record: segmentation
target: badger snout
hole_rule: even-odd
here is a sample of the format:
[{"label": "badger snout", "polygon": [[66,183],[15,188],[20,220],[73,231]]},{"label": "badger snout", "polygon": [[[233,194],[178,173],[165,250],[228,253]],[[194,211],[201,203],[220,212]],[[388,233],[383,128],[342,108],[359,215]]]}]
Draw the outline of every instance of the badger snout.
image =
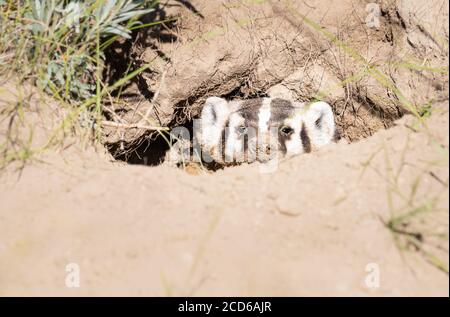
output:
[{"label": "badger snout", "polygon": [[274,158],[278,155],[278,142],[274,136],[269,137],[265,136],[261,136],[263,137],[253,139],[249,142],[249,146],[248,150],[249,154],[249,159],[255,161],[255,160],[261,162],[266,162]]}]

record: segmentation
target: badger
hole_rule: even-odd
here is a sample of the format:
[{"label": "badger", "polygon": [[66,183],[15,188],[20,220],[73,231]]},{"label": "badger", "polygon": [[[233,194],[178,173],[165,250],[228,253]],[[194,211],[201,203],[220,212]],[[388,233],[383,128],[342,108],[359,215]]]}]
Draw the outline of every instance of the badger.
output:
[{"label": "badger", "polygon": [[199,120],[194,120],[193,132],[194,136],[192,141],[187,130],[181,129],[176,133],[172,130],[171,135],[177,140],[166,156],[166,160],[172,165],[184,165],[193,161],[203,163],[212,168],[222,167],[257,161],[264,163],[272,161],[281,157],[289,157],[300,154],[312,152],[340,138],[336,128],[332,108],[328,103],[322,101],[307,103],[278,98],[259,98],[228,101],[220,97],[209,97],[204,103]]},{"label": "badger", "polygon": [[201,114],[199,144],[203,157],[209,157],[215,162],[224,166],[256,161],[266,162],[279,157],[288,157],[305,153],[309,153],[339,139],[331,106],[325,102],[321,101],[306,103],[277,98],[257,98],[253,99],[228,101],[219,97],[209,97],[204,104]]}]

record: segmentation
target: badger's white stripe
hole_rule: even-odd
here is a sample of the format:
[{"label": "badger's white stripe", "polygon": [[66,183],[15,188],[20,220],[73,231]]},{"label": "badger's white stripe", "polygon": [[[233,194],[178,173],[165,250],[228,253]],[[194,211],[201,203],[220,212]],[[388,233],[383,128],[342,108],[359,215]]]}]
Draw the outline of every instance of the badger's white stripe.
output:
[{"label": "badger's white stripe", "polygon": [[258,124],[259,132],[262,133],[266,133],[268,130],[269,126],[269,122],[271,115],[271,107],[270,109],[271,102],[271,98],[263,98],[262,104],[259,111],[258,116]]}]

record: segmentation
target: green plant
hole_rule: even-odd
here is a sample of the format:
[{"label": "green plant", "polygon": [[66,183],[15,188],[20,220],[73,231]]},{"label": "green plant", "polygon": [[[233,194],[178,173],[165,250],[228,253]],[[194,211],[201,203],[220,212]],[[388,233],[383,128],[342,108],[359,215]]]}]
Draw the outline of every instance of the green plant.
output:
[{"label": "green plant", "polygon": [[37,86],[61,100],[73,102],[86,99],[97,93],[104,62],[104,51],[111,42],[119,37],[130,38],[132,29],[140,25],[139,17],[152,11],[152,3],[148,4],[146,0],[37,0],[9,1],[1,0],[0,30],[2,35],[0,42],[0,71],[6,69],[21,73],[24,78],[33,78]]},{"label": "green plant", "polygon": [[[121,38],[130,39],[133,31],[159,24],[166,21],[154,21],[144,24],[139,21],[141,16],[154,10],[155,0],[0,0],[0,81],[9,80],[15,92],[22,91],[23,82],[27,82],[26,87],[38,86],[40,92],[45,92],[53,98],[47,98],[50,104],[54,98],[58,101],[58,106],[66,109],[59,125],[50,132],[48,140],[38,147],[26,137],[20,134],[22,123],[15,119],[20,108],[15,107],[13,103],[3,102],[0,106],[0,124],[10,122],[6,125],[0,126],[0,134],[4,134],[6,140],[0,144],[0,169],[13,161],[26,161],[36,153],[40,153],[51,146],[62,144],[66,133],[81,122],[80,114],[85,113],[90,123],[85,130],[89,133],[94,129],[99,140],[103,98],[110,97],[111,93],[151,66],[146,64],[137,69],[131,69],[115,82],[109,85],[105,84],[102,79],[105,62],[105,52],[112,43]],[[46,101],[38,103],[40,107],[45,107]]]}]

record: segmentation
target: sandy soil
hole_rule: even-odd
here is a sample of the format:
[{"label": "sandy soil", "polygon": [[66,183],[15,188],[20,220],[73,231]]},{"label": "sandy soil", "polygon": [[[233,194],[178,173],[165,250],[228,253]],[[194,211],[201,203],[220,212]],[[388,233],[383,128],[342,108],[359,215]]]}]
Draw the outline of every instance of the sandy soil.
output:
[{"label": "sandy soil", "polygon": [[[322,90],[331,92],[330,101],[336,111],[347,105],[357,110],[341,115],[338,123],[346,138],[341,143],[331,145],[318,152],[282,161],[273,173],[262,173],[258,163],[211,172],[192,173],[163,164],[158,166],[131,165],[116,160],[101,145],[93,146],[81,130],[65,134],[62,146],[50,146],[32,156],[24,166],[15,161],[0,172],[0,296],[31,295],[90,296],[94,295],[181,296],[193,295],[264,296],[356,295],[361,296],[448,296],[449,172],[448,150],[449,146],[448,79],[448,25],[438,19],[426,19],[441,12],[439,0],[430,10],[412,14],[410,2],[400,1],[393,7],[383,0],[383,22],[390,26],[360,37],[352,33],[353,44],[366,43],[367,35],[377,45],[364,52],[366,58],[372,57],[383,72],[391,71],[384,58],[391,52],[438,65],[447,59],[447,72],[430,73],[422,70],[402,68],[392,70],[389,76],[415,105],[431,102],[421,124],[412,114],[395,121],[399,102],[391,92],[368,76],[352,88],[358,92],[349,94],[346,86],[332,91],[322,85],[336,84],[337,73],[322,70],[334,53],[331,48],[302,69],[296,60],[282,65],[282,77],[273,78],[266,74],[279,71],[285,52],[271,56],[262,54],[252,69],[251,81],[239,82],[245,59],[222,59],[221,46],[211,50],[221,39],[209,39],[191,51],[187,44],[195,34],[205,34],[212,22],[218,25],[231,18],[239,22],[248,11],[235,12],[233,8],[207,4],[211,1],[193,1],[206,22],[199,25],[200,17],[183,7],[191,15],[178,27],[179,42],[158,43],[162,51],[173,52],[170,68],[164,76],[172,85],[159,86],[165,64],[155,64],[156,78],[148,78],[149,90],[161,89],[157,102],[167,123],[175,118],[173,106],[193,101],[193,112],[209,91],[191,97],[204,82],[219,83],[211,93],[226,95],[237,87],[243,89],[235,97],[245,96],[248,83],[259,89],[292,94],[296,99]],[[4,117],[0,122],[0,145],[7,138],[18,135],[12,144],[26,146],[29,134],[33,130],[32,146],[43,146],[68,111],[52,101],[27,96],[34,89],[2,83],[0,90],[0,115],[19,104],[14,98],[21,98],[26,107],[10,127]],[[294,28],[288,19],[270,6],[270,1],[256,12],[256,21],[243,31],[224,35],[229,42],[237,38],[245,43],[248,30],[263,30],[255,42],[271,41],[273,51],[293,34],[266,32],[281,19]],[[311,19],[319,21],[333,32],[339,32],[335,22],[352,8],[352,0],[341,6],[325,6],[321,1],[295,2]],[[75,263],[80,271],[80,287],[67,287],[67,264]],[[311,79],[303,81],[310,91],[293,85],[304,70],[320,68]],[[252,56],[252,49],[222,43],[232,56]],[[111,144],[140,134],[113,130],[108,137]],[[440,33],[442,24],[446,26],[447,46],[443,49],[431,36]],[[322,45],[318,39],[305,36],[293,48],[298,50],[304,45]],[[259,14],[269,17],[271,24],[261,29]],[[123,112],[126,119],[139,112],[136,107]],[[261,1],[249,1],[248,10]],[[355,12],[364,13],[364,5],[359,5]],[[318,74],[330,79],[317,82]],[[210,64],[218,65],[215,73]]]},{"label": "sandy soil", "polygon": [[[428,130],[413,131],[414,119],[406,116],[393,128],[357,143],[332,145],[323,151],[281,162],[277,172],[262,175],[257,165],[243,166],[198,176],[164,166],[153,167],[135,166],[114,163],[93,150],[79,149],[75,145],[61,153],[42,155],[41,161],[26,166],[19,179],[16,171],[10,169],[2,175],[0,198],[0,295],[328,295],[449,295],[449,276],[440,270],[419,251],[405,250],[395,240],[396,235],[382,223],[393,216],[402,214],[419,207],[433,198],[433,206],[419,222],[426,225],[422,247],[437,256],[444,250],[442,260],[448,262],[448,240],[434,240],[432,233],[448,233],[448,154],[448,122],[448,104],[428,120]],[[81,273],[80,288],[65,287],[67,263],[78,263]],[[380,271],[380,288],[369,288],[365,283],[367,276],[366,265],[376,263]]]}]

